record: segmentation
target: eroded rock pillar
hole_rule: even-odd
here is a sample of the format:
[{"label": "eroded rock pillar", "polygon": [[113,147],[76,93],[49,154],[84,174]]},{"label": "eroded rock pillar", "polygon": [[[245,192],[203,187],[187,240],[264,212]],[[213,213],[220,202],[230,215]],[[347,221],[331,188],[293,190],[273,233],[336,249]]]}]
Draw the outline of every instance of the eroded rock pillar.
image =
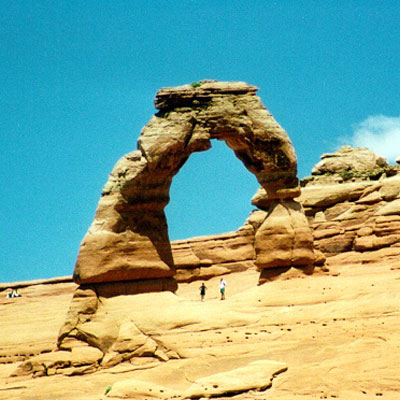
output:
[{"label": "eroded rock pillar", "polygon": [[256,256],[255,263],[257,267],[261,270],[260,282],[262,283],[265,269],[277,268],[281,268],[285,269],[293,267],[298,268],[304,268],[308,271],[313,265],[314,261],[313,238],[312,233],[307,220],[299,203],[292,200],[275,200],[271,205],[266,218],[257,231],[255,237],[255,252]]}]

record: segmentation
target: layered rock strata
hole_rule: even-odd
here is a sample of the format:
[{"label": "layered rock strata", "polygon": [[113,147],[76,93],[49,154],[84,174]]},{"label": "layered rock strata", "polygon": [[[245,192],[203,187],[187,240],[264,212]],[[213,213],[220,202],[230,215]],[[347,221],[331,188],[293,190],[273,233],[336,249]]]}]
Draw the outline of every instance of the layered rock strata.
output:
[{"label": "layered rock strata", "polygon": [[254,262],[255,257],[254,244],[254,230],[252,226],[247,224],[235,232],[230,232],[218,235],[206,236],[171,242],[176,272],[175,279],[179,282],[190,282],[196,280],[204,280],[212,277],[240,271],[255,267]]},{"label": "layered rock strata", "polygon": [[[344,146],[336,152],[322,155],[321,160],[312,170],[312,176],[302,180],[302,193],[298,200],[301,204],[313,231],[315,260],[318,265],[327,257],[335,257],[343,262],[357,262],[366,263],[375,262],[382,257],[386,258],[389,262],[400,255],[400,168],[389,164],[385,159],[364,148],[353,148],[349,146]],[[271,203],[266,192],[261,187],[253,198],[252,203],[261,209]],[[262,213],[258,218],[264,218]]]},{"label": "layered rock strata", "polygon": [[315,247],[329,257],[335,256],[342,259],[344,263],[358,261],[364,263],[374,262],[384,256],[388,262],[400,254],[400,170],[398,166],[389,165],[385,159],[364,148],[353,148],[345,146],[337,152],[322,156],[321,161],[313,169],[313,176],[302,181],[302,194],[299,199],[303,206],[308,219],[313,228]]},{"label": "layered rock strata", "polygon": [[[343,184],[338,187],[333,186],[305,187],[302,192],[301,200],[314,232],[315,247],[328,256],[342,256],[344,260],[350,260],[364,262],[371,262],[378,257],[398,257],[400,253],[400,174],[396,176],[382,179],[377,182],[359,182]],[[375,252],[381,249],[379,255]],[[320,196],[323,190],[324,196]]]}]

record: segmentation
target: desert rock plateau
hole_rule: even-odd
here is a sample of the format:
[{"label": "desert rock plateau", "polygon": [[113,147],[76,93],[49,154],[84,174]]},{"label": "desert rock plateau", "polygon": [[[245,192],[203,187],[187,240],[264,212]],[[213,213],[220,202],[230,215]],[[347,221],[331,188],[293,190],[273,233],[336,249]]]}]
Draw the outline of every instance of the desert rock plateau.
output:
[{"label": "desert rock plateau", "polygon": [[[255,95],[257,88],[241,82],[202,81],[196,84],[160,89],[154,102],[158,111],[144,128],[138,141],[138,148],[118,161],[103,189],[94,220],[82,242],[73,276],[46,280],[0,284],[0,399],[87,400],[125,399],[268,399],[281,400],[330,399],[400,399],[400,168],[368,150],[344,146],[336,152],[322,155],[309,177],[298,181],[296,155],[288,136]],[[211,139],[224,141],[259,181],[261,189],[248,195],[255,209],[237,231],[170,242],[164,208],[169,200],[169,185],[191,153],[209,149]],[[219,287],[221,277],[226,280],[226,299],[221,301]],[[8,298],[5,294],[11,289],[18,289],[22,297]],[[203,281],[207,288],[204,301],[200,300],[199,286]]]},{"label": "desert rock plateau", "polygon": [[[167,361],[150,357],[132,358],[112,367],[90,371],[90,364],[97,355],[83,349],[70,366],[52,375],[49,370],[57,371],[56,362],[61,366],[60,355],[53,359],[59,328],[63,323],[76,285],[72,283],[44,284],[21,288],[22,298],[1,300],[0,399],[66,399],[121,399],[186,398],[184,393],[199,393],[197,399],[207,395],[206,387],[215,389],[215,398],[262,399],[398,399],[400,395],[399,377],[400,327],[399,311],[400,259],[387,262],[377,254],[376,262],[365,264],[361,262],[338,265],[331,261],[328,272],[306,276],[285,277],[257,287],[258,273],[254,270],[229,274],[224,278],[228,281],[226,301],[219,300],[218,277],[205,281],[208,289],[205,302],[200,302],[198,282],[180,284],[176,295],[168,292],[116,297],[107,307],[111,312],[122,314],[127,321],[134,321],[145,335],[178,355]],[[20,364],[36,355],[38,364],[47,365],[49,376],[16,375]],[[240,377],[249,381],[239,382],[229,374],[240,371]],[[112,391],[104,395],[110,385]]]}]

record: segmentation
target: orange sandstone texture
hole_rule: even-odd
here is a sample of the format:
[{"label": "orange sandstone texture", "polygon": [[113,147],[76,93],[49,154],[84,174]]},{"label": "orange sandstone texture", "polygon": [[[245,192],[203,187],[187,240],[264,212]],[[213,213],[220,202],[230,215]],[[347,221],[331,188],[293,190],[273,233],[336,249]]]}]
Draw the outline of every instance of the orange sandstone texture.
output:
[{"label": "orange sandstone texture", "polygon": [[[129,295],[121,288],[121,294],[109,297],[107,288],[98,299],[93,293],[81,294],[87,313],[80,316],[82,323],[96,306],[100,312],[91,325],[92,340],[107,345],[107,338],[117,333],[118,339],[105,355],[100,348],[84,345],[55,351],[58,328],[65,317],[75,285],[68,283],[41,285],[21,288],[22,297],[17,299],[0,298],[0,399],[40,400],[173,399],[186,399],[190,396],[207,397],[211,391],[217,400],[236,394],[235,398],[248,400],[271,399],[277,400],[334,398],[352,400],[381,398],[395,400],[399,399],[399,374],[398,355],[400,324],[398,316],[400,270],[383,257],[366,266],[359,263],[341,266],[336,257],[329,257],[330,272],[303,276],[283,275],[278,279],[257,287],[258,273],[254,269],[230,274],[226,279],[228,283],[226,301],[220,301],[218,290],[219,276],[207,281],[208,290],[205,302],[199,301],[199,282],[181,283],[176,295],[168,292]],[[158,357],[151,357],[152,352],[157,352]],[[143,353],[140,358],[130,355]]]}]

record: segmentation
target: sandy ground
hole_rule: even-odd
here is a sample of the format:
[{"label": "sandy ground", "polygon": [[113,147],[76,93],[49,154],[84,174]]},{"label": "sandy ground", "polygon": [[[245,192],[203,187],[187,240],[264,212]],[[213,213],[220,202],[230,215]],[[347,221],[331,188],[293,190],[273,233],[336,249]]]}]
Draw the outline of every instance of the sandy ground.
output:
[{"label": "sandy ground", "polygon": [[10,375],[24,357],[54,350],[58,330],[63,322],[70,303],[75,285],[70,283],[32,286],[21,290],[23,297],[16,299],[0,298],[0,399],[69,399],[102,399],[107,386],[123,380],[133,379],[183,392],[195,379],[245,366],[256,360],[272,360],[285,363],[288,369],[274,377],[271,388],[260,392],[251,391],[231,397],[239,399],[377,399],[400,399],[400,270],[383,264],[340,267],[330,266],[330,273],[275,281],[257,287],[258,272],[250,271],[228,275],[226,301],[219,300],[218,277],[205,282],[208,289],[205,302],[200,302],[199,287],[201,282],[180,285],[176,296],[170,293],[121,296],[111,299],[105,307],[106,311],[116,316],[126,315],[169,348],[178,351],[179,359],[163,362],[150,358],[138,359],[90,374],[69,377],[61,375],[32,379],[26,376],[10,378]]}]

